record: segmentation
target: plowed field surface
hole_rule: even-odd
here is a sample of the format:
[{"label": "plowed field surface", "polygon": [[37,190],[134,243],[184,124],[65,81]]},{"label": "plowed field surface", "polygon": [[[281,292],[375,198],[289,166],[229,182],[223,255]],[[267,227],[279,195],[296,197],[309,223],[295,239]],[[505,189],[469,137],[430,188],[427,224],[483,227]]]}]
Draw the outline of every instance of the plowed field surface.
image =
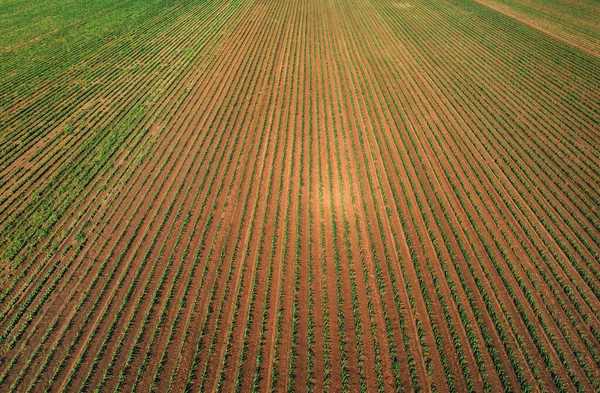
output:
[{"label": "plowed field surface", "polygon": [[[439,392],[600,391],[600,93],[599,20],[572,11],[555,24],[491,1],[367,0],[224,0],[38,1],[8,0],[0,4],[0,392],[201,392],[298,391],[318,392],[435,391]],[[600,14],[595,2],[572,0],[547,9],[551,14],[564,7]]]}]

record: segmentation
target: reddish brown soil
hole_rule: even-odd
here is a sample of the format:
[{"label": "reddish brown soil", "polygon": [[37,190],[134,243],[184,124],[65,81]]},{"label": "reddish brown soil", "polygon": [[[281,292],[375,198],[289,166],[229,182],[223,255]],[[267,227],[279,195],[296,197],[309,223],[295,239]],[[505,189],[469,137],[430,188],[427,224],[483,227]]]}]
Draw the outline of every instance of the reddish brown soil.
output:
[{"label": "reddish brown soil", "polygon": [[[30,95],[24,94],[1,116],[7,129],[0,137],[0,246],[10,248],[23,229],[32,234],[13,260],[0,260],[0,390],[10,392],[59,391],[349,391],[496,391],[600,389],[600,238],[598,129],[600,64],[595,53],[566,51],[553,38],[533,43],[528,35],[496,26],[465,4],[375,0],[310,0],[287,2],[243,0],[192,4],[150,41],[136,42],[129,57],[116,61],[117,42]],[[123,139],[106,158],[86,145],[94,137],[100,147],[114,129]],[[40,235],[36,216],[46,208],[58,215],[50,231]],[[86,180],[68,177],[68,166],[98,170]],[[77,130],[62,138],[68,123]],[[93,83],[83,83],[86,66]]]}]

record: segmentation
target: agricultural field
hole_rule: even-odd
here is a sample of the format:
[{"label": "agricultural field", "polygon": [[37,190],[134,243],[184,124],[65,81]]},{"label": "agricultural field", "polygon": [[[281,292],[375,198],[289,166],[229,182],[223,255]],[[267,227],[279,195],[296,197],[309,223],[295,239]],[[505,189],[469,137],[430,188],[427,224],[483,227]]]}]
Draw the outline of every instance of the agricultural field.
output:
[{"label": "agricultural field", "polygon": [[546,0],[475,0],[487,5],[492,8],[546,33],[596,57],[600,57],[600,29],[598,29],[598,21],[600,17],[600,6],[594,1]]},{"label": "agricultural field", "polygon": [[600,43],[600,3],[592,0],[3,0],[0,4],[0,392],[410,392],[600,392]]}]

